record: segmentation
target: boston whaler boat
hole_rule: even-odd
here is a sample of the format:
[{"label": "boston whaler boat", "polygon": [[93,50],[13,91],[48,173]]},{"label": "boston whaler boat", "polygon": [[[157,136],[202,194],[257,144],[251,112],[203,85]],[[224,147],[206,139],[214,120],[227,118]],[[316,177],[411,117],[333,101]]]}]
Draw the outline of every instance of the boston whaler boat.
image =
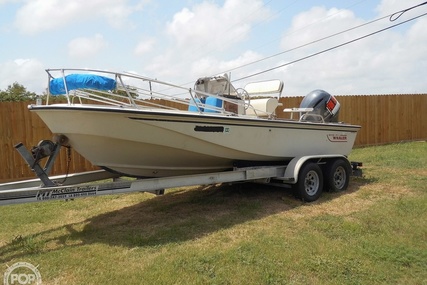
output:
[{"label": "boston whaler boat", "polygon": [[[316,90],[308,94],[298,108],[283,110],[297,115],[295,119],[278,119],[276,113],[284,83],[278,80],[250,83],[243,88],[234,88],[227,75],[197,79],[193,88],[186,88],[134,74],[84,69],[47,69],[49,80],[47,104],[30,105],[29,110],[36,113],[46,124],[53,133],[60,135],[61,142],[70,146],[95,165],[112,172],[135,177],[165,177],[227,171],[237,166],[284,165],[295,162],[299,171],[304,172],[300,183],[315,183],[322,176],[332,181],[329,186],[340,188],[347,187],[350,164],[346,158],[352,149],[359,126],[338,122],[340,105],[336,98],[322,90]],[[50,104],[48,98],[53,95],[65,95],[68,103]],[[309,169],[304,169],[306,162],[311,162]],[[289,183],[297,183],[298,177]]]}]

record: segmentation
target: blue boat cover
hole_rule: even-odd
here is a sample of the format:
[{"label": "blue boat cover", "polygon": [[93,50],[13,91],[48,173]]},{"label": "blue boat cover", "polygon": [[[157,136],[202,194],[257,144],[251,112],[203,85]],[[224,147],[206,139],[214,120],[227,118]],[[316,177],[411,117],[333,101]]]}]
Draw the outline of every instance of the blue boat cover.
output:
[{"label": "blue boat cover", "polygon": [[[116,86],[116,80],[107,77],[91,74],[71,74],[66,76],[65,75],[65,79],[68,91],[85,88],[83,89],[109,90],[113,90]],[[53,95],[57,95],[66,94],[66,90],[64,84],[64,77],[60,77],[51,80],[49,85],[50,93]]]}]

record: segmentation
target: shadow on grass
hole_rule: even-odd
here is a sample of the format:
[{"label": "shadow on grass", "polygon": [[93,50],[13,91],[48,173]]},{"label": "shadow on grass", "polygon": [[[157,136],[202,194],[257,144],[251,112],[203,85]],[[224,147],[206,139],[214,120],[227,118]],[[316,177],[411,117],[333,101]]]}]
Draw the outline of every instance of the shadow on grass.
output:
[{"label": "shadow on grass", "polygon": [[[21,236],[8,244],[0,247],[0,262],[5,262],[32,254],[37,254],[57,250],[64,247],[80,246],[97,243],[102,243],[114,246],[135,247],[149,247],[183,242],[197,239],[220,230],[250,221],[285,212],[306,204],[294,198],[291,189],[286,189],[257,184],[246,183],[234,185],[202,186],[189,189],[178,190],[117,210],[101,214],[79,223],[72,223],[28,236]],[[353,181],[347,191],[339,193],[328,193],[312,204],[322,203],[356,191],[362,185],[371,182],[358,177],[357,181]]]},{"label": "shadow on grass", "polygon": [[[84,230],[84,235],[92,240],[102,239],[107,240],[109,244],[133,247],[138,246],[151,246],[170,243],[177,243],[202,237],[210,233],[249,221],[292,209],[301,205],[300,201],[293,199],[292,192],[281,189],[253,184],[225,185],[217,186],[199,187],[190,191],[179,191],[157,197],[151,200],[92,218]],[[111,229],[114,229],[115,236],[111,237]]]}]

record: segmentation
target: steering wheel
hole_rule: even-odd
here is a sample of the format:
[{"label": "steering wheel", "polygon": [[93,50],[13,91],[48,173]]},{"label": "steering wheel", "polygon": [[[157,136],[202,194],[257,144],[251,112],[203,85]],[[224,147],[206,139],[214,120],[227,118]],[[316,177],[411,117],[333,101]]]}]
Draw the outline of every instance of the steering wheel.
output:
[{"label": "steering wheel", "polygon": [[244,109],[247,110],[249,108],[250,104],[250,97],[247,91],[243,88],[237,88],[236,90],[237,94],[244,103]]}]

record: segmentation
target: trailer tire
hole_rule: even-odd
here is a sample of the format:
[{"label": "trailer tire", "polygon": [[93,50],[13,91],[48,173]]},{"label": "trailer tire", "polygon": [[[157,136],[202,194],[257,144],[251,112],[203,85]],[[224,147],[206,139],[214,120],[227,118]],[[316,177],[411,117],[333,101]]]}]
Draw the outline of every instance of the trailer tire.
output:
[{"label": "trailer tire", "polygon": [[352,171],[350,163],[345,159],[340,158],[332,161],[326,165],[325,174],[325,190],[328,190],[332,192],[336,192],[345,191],[348,187],[350,178],[350,174]]},{"label": "trailer tire", "polygon": [[298,174],[298,182],[294,185],[295,189],[296,196],[304,201],[308,202],[312,202],[317,200],[321,196],[323,189],[323,176],[321,168],[316,163],[310,162],[306,162],[301,168]]}]

